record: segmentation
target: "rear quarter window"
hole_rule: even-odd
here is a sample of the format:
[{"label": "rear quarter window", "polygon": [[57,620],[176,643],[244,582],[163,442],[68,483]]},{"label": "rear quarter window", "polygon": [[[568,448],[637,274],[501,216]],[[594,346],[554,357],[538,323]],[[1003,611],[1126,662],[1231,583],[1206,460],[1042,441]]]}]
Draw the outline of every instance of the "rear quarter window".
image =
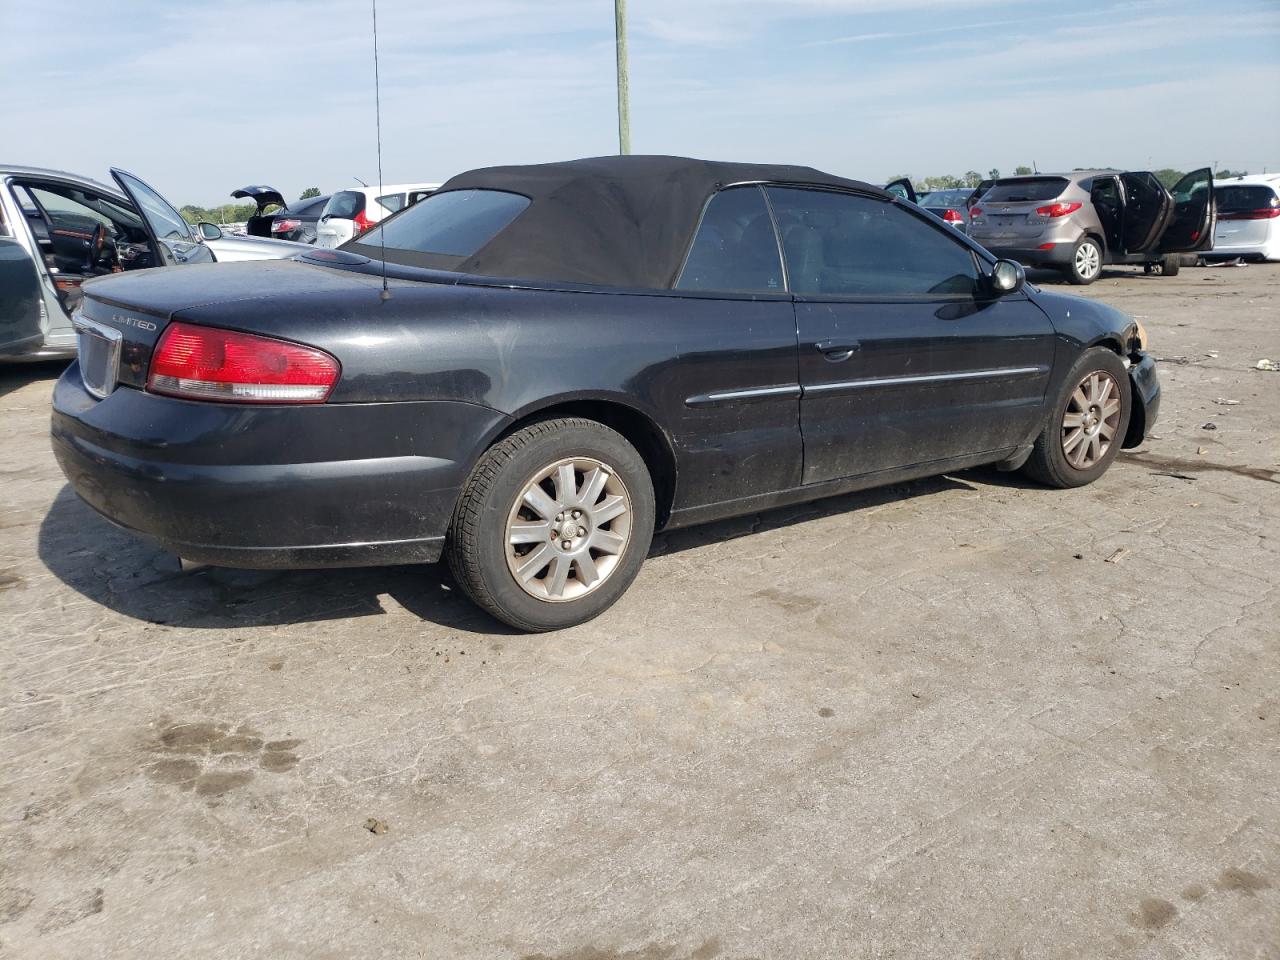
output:
[{"label": "rear quarter window", "polygon": [[1069,182],[1066,178],[1056,177],[1026,178],[997,181],[982,199],[987,203],[1037,201],[1051,200],[1059,196],[1067,187]]},{"label": "rear quarter window", "polygon": [[391,212],[397,212],[405,206],[405,195],[401,193],[383,195],[376,198],[379,205]]}]

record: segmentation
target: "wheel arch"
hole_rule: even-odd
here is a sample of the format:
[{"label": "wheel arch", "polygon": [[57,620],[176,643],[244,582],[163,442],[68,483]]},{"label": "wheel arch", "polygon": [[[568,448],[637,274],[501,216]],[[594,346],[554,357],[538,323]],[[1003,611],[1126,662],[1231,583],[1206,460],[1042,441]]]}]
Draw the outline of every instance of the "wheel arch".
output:
[{"label": "wheel arch", "polygon": [[1115,353],[1123,359],[1126,357],[1126,352],[1119,336],[1112,332],[1107,332],[1098,335],[1096,338],[1085,345],[1084,349],[1089,349],[1095,347],[1103,347],[1110,350]]},{"label": "wheel arch", "polygon": [[[1129,449],[1141,444],[1146,437],[1147,423],[1147,410],[1130,369],[1128,377],[1132,401],[1130,405],[1130,419],[1121,445],[1122,449]],[[1113,352],[1123,360],[1127,359],[1127,353],[1118,335],[1109,332],[1100,335],[1085,346],[1086,350],[1095,347],[1105,348]]]},{"label": "wheel arch", "polygon": [[660,530],[669,518],[674,500],[677,475],[676,458],[672,441],[653,416],[630,402],[612,395],[576,394],[548,398],[520,409],[491,436],[487,438],[475,456],[477,460],[494,444],[534,422],[565,416],[579,417],[599,422],[621,434],[637,450],[649,469],[655,496],[655,527]]}]

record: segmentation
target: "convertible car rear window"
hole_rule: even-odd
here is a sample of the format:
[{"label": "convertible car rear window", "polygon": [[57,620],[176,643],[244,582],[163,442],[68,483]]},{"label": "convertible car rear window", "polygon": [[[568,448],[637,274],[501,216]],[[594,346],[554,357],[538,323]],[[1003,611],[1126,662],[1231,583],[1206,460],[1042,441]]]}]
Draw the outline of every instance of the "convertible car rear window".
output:
[{"label": "convertible car rear window", "polygon": [[482,189],[465,189],[435,193],[359,237],[360,247],[380,249],[385,241],[388,260],[448,270],[476,252],[515,220],[530,204],[529,198],[516,193]]},{"label": "convertible car rear window", "polygon": [[1046,177],[1044,178],[1025,178],[997,181],[982,199],[987,203],[1034,201],[1049,200],[1058,196],[1068,185],[1068,181],[1061,177]]}]

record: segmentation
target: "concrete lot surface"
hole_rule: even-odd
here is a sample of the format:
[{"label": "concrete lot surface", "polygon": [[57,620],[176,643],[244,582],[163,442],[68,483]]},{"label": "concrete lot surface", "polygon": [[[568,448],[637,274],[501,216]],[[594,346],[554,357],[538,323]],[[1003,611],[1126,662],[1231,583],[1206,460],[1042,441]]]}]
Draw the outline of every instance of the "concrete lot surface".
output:
[{"label": "concrete lot surface", "polygon": [[1090,488],[1060,493],[980,470],[662,536],[633,590],[601,620],[556,636],[512,636],[473,610],[437,568],[267,574],[209,570],[183,576],[172,558],[110,527],[69,493],[48,449],[47,414],[55,367],[0,372],[0,958],[541,958],[545,960],[746,960],[750,958],[1280,958],[1280,374],[1252,369],[1261,357],[1280,360],[1280,265],[1186,270],[1174,279],[1116,270],[1085,291],[1144,319],[1159,357],[1166,398],[1156,436]]}]

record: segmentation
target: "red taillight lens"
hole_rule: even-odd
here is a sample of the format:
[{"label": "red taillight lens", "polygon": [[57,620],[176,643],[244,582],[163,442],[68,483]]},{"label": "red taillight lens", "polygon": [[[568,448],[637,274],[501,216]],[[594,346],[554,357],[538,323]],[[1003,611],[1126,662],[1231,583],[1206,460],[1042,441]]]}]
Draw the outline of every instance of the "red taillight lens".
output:
[{"label": "red taillight lens", "polygon": [[1039,216],[1049,218],[1057,218],[1066,216],[1082,208],[1082,202],[1059,202],[1037,208],[1036,212]]},{"label": "red taillight lens", "polygon": [[964,216],[958,211],[954,209],[945,209],[941,215],[942,219],[946,222],[951,223],[964,223]]},{"label": "red taillight lens", "polygon": [[336,359],[321,350],[271,338],[175,322],[166,327],[153,353],[147,385],[148,391],[190,399],[283,404],[324,402],[339,379],[340,367]]},{"label": "red taillight lens", "polygon": [[970,208],[969,213],[971,219],[975,219],[984,216],[984,211],[979,207],[975,206]]},{"label": "red taillight lens", "polygon": [[294,219],[286,219],[284,220],[274,220],[270,228],[272,233],[282,233],[291,231],[300,227],[301,221]]},{"label": "red taillight lens", "polygon": [[358,235],[366,231],[376,224],[368,218],[365,211],[361,210],[352,218],[354,226],[355,234]]},{"label": "red taillight lens", "polygon": [[1239,210],[1223,212],[1218,215],[1218,220],[1260,220],[1280,218],[1280,207],[1269,207],[1250,210]]}]

